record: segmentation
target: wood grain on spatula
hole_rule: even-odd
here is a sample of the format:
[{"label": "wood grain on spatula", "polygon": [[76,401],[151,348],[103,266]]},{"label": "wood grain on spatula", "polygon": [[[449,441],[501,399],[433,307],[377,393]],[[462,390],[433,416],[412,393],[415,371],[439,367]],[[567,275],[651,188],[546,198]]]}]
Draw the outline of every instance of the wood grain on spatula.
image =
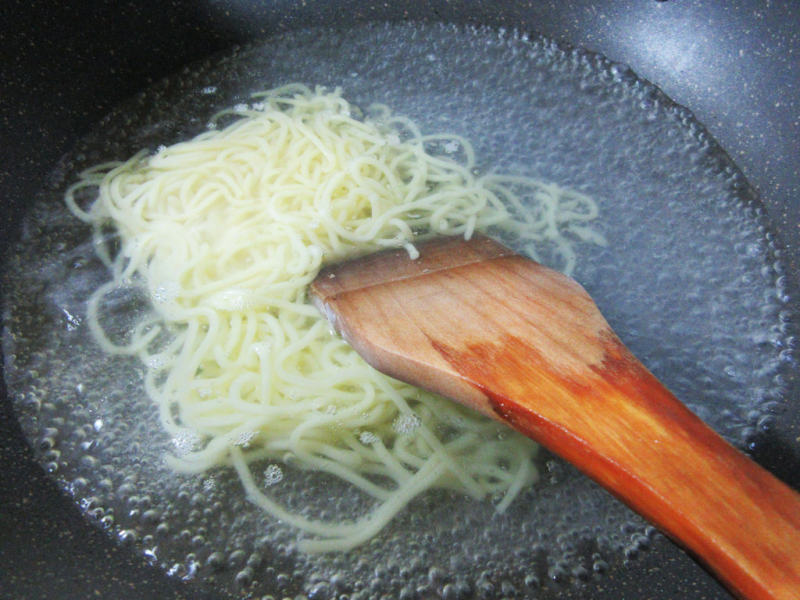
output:
[{"label": "wood grain on spatula", "polygon": [[401,380],[438,392],[506,423],[573,463],[696,555],[739,597],[755,600],[800,598],[800,496],[723,440],[675,398],[621,343],[584,289],[572,279],[525,258],[484,236],[471,239],[445,238],[419,244],[420,258],[411,261],[404,250],[383,252],[323,270],[311,287],[312,297],[343,337],[374,367]]}]

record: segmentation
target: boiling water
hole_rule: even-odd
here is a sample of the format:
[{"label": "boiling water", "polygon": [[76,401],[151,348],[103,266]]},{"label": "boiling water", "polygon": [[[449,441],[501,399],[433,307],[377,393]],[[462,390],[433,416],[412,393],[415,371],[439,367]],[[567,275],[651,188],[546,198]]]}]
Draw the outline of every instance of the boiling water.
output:
[{"label": "boiling water", "polygon": [[[27,218],[17,256],[11,260],[4,340],[6,382],[25,433],[45,466],[97,524],[171,574],[234,597],[291,596],[302,592],[311,598],[422,597],[585,597],[587,585],[650,544],[654,530],[561,460],[544,457],[542,481],[520,497],[505,515],[495,515],[491,504],[437,491],[420,498],[373,541],[351,553],[307,556],[297,552],[295,532],[247,503],[235,473],[223,469],[199,476],[177,475],[162,464],[164,453],[179,450],[160,428],[158,417],[143,392],[141,367],[134,361],[104,355],[93,342],[84,323],[86,298],[108,275],[95,256],[86,228],[66,212],[60,197],[82,168],[199,134],[215,110],[247,101],[250,93],[293,81],[343,87],[344,97],[361,107],[379,101],[416,120],[425,132],[455,132],[473,141],[482,170],[535,176],[586,192],[601,205],[599,228],[610,242],[606,248],[582,246],[575,277],[585,285],[622,339],[682,400],[734,444],[745,448],[755,433],[768,428],[784,396],[782,372],[790,366],[787,302],[778,263],[758,205],[741,174],[689,114],[626,70],[588,53],[562,50],[546,40],[489,31],[413,25],[365,26],[342,34],[329,31],[294,32],[183,72],[140,95],[104,120],[65,160]],[[343,483],[325,476],[301,473],[285,465],[263,464],[261,482],[282,504],[308,515],[345,518],[363,513],[370,503]],[[145,300],[121,293],[112,320],[122,334],[133,324]]]}]

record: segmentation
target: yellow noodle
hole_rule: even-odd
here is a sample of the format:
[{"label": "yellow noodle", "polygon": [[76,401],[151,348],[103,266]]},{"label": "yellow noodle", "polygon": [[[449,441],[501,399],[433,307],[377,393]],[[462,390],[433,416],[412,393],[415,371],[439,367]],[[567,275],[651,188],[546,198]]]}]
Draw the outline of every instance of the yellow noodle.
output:
[{"label": "yellow noodle", "polygon": [[[375,536],[413,497],[433,487],[454,489],[477,498],[499,495],[498,510],[504,510],[536,476],[534,443],[460,406],[377,373],[337,336],[307,300],[306,288],[324,264],[384,247],[404,248],[415,257],[414,241],[421,233],[471,236],[475,231],[500,231],[512,236],[534,255],[547,243],[568,271],[575,263],[574,239],[602,244],[602,238],[588,223],[598,215],[595,203],[582,194],[526,177],[475,174],[476,155],[468,141],[455,135],[423,135],[415,123],[383,106],[370,107],[365,116],[335,92],[294,84],[257,94],[247,110],[226,110],[212,117],[212,128],[191,140],[90,169],[66,192],[66,204],[76,216],[94,227],[96,247],[113,277],[89,299],[88,320],[92,334],[106,352],[137,356],[146,367],[145,387],[177,449],[167,462],[176,470],[196,474],[221,465],[233,465],[250,499],[267,512],[304,532],[302,547],[310,551],[347,550]],[[354,521],[324,523],[292,514],[265,494],[249,466],[269,458],[340,477],[376,500],[376,508]],[[106,332],[104,308],[116,289],[139,285],[151,295],[152,307],[122,340]],[[104,232],[110,222],[118,233],[119,250],[114,254]]]}]

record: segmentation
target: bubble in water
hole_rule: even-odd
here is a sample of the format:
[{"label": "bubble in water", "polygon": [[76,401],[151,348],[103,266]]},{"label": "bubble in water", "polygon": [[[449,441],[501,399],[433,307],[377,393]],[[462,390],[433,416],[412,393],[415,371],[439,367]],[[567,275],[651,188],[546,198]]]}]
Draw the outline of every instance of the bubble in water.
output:
[{"label": "bubble in water", "polygon": [[450,141],[445,143],[443,147],[444,152],[449,154],[453,154],[459,150],[460,146],[457,141]]},{"label": "bubble in water", "polygon": [[171,280],[163,282],[156,286],[152,294],[152,299],[155,304],[164,304],[172,302],[177,298],[180,292],[180,284],[176,281]]},{"label": "bubble in water", "polygon": [[270,464],[264,471],[264,485],[268,486],[272,486],[282,481],[284,477],[283,471],[279,465],[275,464]]},{"label": "bubble in water", "polygon": [[183,455],[188,454],[196,450],[199,446],[201,442],[201,437],[196,432],[189,430],[181,430],[173,436],[171,441],[178,455]]},{"label": "bubble in water", "polygon": [[71,313],[66,309],[61,308],[63,313],[66,321],[66,327],[67,331],[73,331],[79,327],[81,323],[81,319]]},{"label": "bubble in water", "polygon": [[257,434],[257,432],[253,431],[247,431],[236,434],[233,440],[233,444],[239,446],[246,447],[250,444]]},{"label": "bubble in water", "polygon": [[359,436],[359,440],[362,444],[366,445],[370,445],[375,443],[379,441],[379,439],[377,435],[371,432],[367,431],[362,431]]},{"label": "bubble in water", "polygon": [[392,423],[392,427],[398,434],[411,434],[418,429],[421,424],[420,418],[414,414],[404,414],[397,417]]},{"label": "bubble in water", "polygon": [[154,370],[163,369],[167,366],[168,362],[166,358],[162,355],[158,354],[155,354],[148,357],[146,361],[146,365],[150,368]]}]

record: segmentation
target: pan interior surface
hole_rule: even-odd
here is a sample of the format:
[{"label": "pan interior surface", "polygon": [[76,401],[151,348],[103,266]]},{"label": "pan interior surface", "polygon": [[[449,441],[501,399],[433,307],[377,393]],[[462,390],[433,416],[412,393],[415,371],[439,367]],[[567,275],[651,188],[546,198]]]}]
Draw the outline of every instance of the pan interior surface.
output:
[{"label": "pan interior surface", "polygon": [[[139,95],[107,117],[62,162],[27,217],[22,239],[11,262],[3,339],[7,385],[20,422],[41,463],[97,524],[168,572],[226,596],[305,593],[309,598],[359,597],[586,597],[587,589],[651,544],[655,530],[561,460],[543,457],[542,479],[500,516],[491,504],[437,491],[420,497],[371,543],[344,554],[304,555],[296,549],[296,533],[247,502],[235,473],[223,469],[198,476],[178,475],[162,464],[165,453],[175,450],[142,388],[142,374],[136,361],[105,355],[92,340],[85,322],[85,298],[109,276],[95,255],[87,228],[68,213],[62,201],[64,189],[87,167],[186,139],[204,130],[210,116],[219,109],[248,102],[251,93],[294,81],[343,89],[343,97],[362,107],[378,101],[417,121],[425,133],[454,132],[473,142],[480,170],[533,176],[582,191],[598,201],[605,248],[583,246],[574,275],[588,290],[625,343],[688,406],[736,446],[744,449],[785,410],[786,375],[792,368],[788,305],[781,265],[758,200],[736,167],[691,115],[623,67],[586,52],[564,49],[545,39],[495,31],[421,25],[367,25],[344,32],[317,30],[288,33],[181,72]],[[265,463],[261,483],[280,502],[309,516],[348,519],[362,514],[369,504],[365,497],[334,479],[281,464],[283,479],[275,484]],[[124,332],[147,307],[147,298],[121,291],[114,305],[114,325]]]}]

